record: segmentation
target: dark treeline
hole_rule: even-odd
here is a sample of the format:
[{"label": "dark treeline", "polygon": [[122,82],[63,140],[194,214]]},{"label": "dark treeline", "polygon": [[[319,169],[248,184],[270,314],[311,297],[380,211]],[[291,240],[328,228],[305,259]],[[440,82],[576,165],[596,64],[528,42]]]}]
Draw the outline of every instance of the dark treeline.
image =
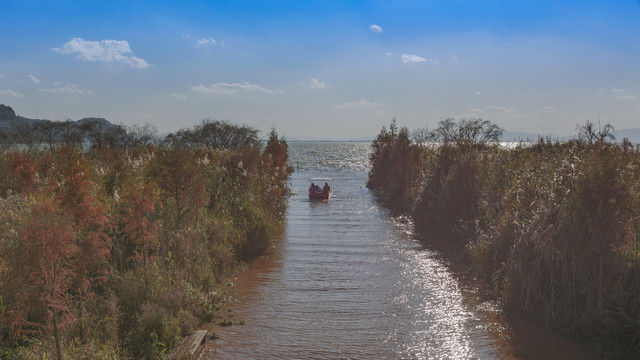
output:
[{"label": "dark treeline", "polygon": [[238,148],[257,145],[259,141],[258,136],[258,130],[245,126],[237,126],[224,122],[219,121],[203,120],[202,123],[196,126],[192,129],[183,129],[167,136],[164,140],[171,143],[178,142],[190,147],[206,147],[214,149],[223,148],[233,149]]},{"label": "dark treeline", "polygon": [[384,127],[372,144],[371,169],[368,184],[392,210],[412,214],[417,230],[425,243],[441,250],[453,258],[460,267],[483,282],[502,302],[507,310],[524,313],[546,325],[570,334],[596,347],[603,357],[640,358],[640,221],[640,150],[627,141],[611,144],[613,127],[598,128],[590,122],[578,127],[578,138],[563,142],[541,139],[535,143],[506,148],[498,144],[502,129],[487,121],[475,119],[456,121],[449,119],[440,122],[434,130],[422,129],[411,133],[405,128],[399,129],[394,121],[388,130]]},{"label": "dark treeline", "polygon": [[291,171],[287,163],[287,144],[273,129],[264,145],[258,138],[258,131],[249,127],[208,120],[190,129],[159,137],[150,126],[126,128],[99,121],[52,123],[41,122],[31,128],[31,135],[3,142],[12,146],[0,153],[0,359],[83,358],[165,358],[188,332],[204,322],[211,321],[225,300],[224,282],[240,264],[268,251],[281,234],[288,195],[287,178]]},{"label": "dark treeline", "polygon": [[5,125],[0,127],[0,150],[5,151],[18,148],[39,149],[46,147],[50,149],[63,145],[68,146],[84,146],[92,149],[113,148],[135,148],[155,144],[171,145],[177,143],[189,148],[206,147],[212,149],[233,149],[259,145],[259,130],[246,126],[239,126],[223,121],[206,119],[191,129],[182,129],[164,136],[159,136],[156,129],[149,124],[128,126],[113,124],[103,118],[86,118],[76,121],[57,121],[28,119],[17,116],[11,107],[0,105],[0,120],[4,120]]}]

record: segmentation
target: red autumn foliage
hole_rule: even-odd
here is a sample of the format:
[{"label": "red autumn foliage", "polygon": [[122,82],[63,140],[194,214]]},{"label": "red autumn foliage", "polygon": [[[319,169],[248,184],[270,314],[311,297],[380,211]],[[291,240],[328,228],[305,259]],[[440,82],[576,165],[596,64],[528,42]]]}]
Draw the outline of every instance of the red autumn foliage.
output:
[{"label": "red autumn foliage", "polygon": [[35,165],[29,158],[29,157],[18,151],[13,151],[6,154],[9,175],[10,177],[10,187],[13,192],[19,192],[25,195],[31,191],[36,182],[37,174]]},{"label": "red autumn foliage", "polygon": [[263,155],[270,161],[273,168],[282,168],[288,165],[288,145],[284,139],[279,139],[275,129],[272,129]]},{"label": "red autumn foliage", "polygon": [[153,218],[156,212],[155,207],[156,195],[153,186],[146,184],[131,186],[124,197],[124,213],[122,217],[123,228],[124,232],[136,246],[136,248],[133,258],[140,264],[146,267],[153,259],[153,252],[158,247],[157,233],[157,221]]},{"label": "red autumn foliage", "polygon": [[16,298],[15,305],[10,311],[12,332],[14,337],[18,338],[28,333],[39,330],[51,321],[57,322],[59,317],[62,321],[60,325],[65,325],[73,318],[69,311],[70,291],[73,282],[74,270],[79,253],[74,236],[74,227],[72,222],[61,210],[53,200],[48,199],[39,203],[33,211],[29,219],[20,229],[18,242],[15,249],[11,276]]},{"label": "red autumn foliage", "polygon": [[196,162],[196,158],[192,152],[179,146],[176,146],[167,150],[158,156],[158,172],[159,184],[163,194],[164,202],[170,201],[171,206],[166,206],[166,210],[171,208],[174,226],[180,228],[184,221],[194,215],[204,206],[205,192],[204,180]]},{"label": "red autumn foliage", "polygon": [[110,256],[110,240],[106,233],[106,228],[109,223],[104,209],[98,196],[99,191],[90,177],[90,168],[77,149],[70,147],[61,149],[56,164],[60,172],[60,184],[56,189],[63,210],[72,215],[78,234],[76,239],[80,254],[77,262],[76,271],[75,288],[82,293],[90,291],[92,286],[104,284],[110,271],[108,260]]}]

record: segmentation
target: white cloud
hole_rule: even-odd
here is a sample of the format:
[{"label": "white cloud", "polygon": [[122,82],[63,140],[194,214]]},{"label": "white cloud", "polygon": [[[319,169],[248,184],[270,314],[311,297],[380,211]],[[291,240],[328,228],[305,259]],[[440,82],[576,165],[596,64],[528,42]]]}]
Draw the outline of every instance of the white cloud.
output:
[{"label": "white cloud", "polygon": [[635,100],[636,98],[636,96],[630,95],[620,95],[615,97],[618,99],[623,100]]},{"label": "white cloud", "polygon": [[22,93],[9,89],[5,89],[7,90],[0,90],[0,96],[7,96],[19,98],[23,98],[25,97]]},{"label": "white cloud", "polygon": [[566,118],[569,116],[568,115],[560,112],[556,107],[552,106],[542,106],[537,109],[532,115],[533,117],[540,118]]},{"label": "white cloud", "polygon": [[0,79],[4,79],[5,77],[5,75],[1,74],[0,75]]},{"label": "white cloud", "polygon": [[112,62],[117,62],[125,64],[135,68],[147,68],[152,66],[144,60],[134,56],[127,56],[123,55],[133,53],[126,40],[113,40],[87,41],[81,38],[74,38],[67,42],[60,48],[51,49],[62,54],[76,54],[79,59],[87,61]]},{"label": "white cloud", "polygon": [[474,114],[491,113],[511,113],[515,112],[515,110],[511,108],[509,108],[505,106],[501,106],[493,105],[494,106],[489,106],[484,108],[480,108],[470,109],[470,112]]},{"label": "white cloud", "polygon": [[215,45],[217,44],[216,40],[212,37],[208,38],[203,38],[196,41],[196,45],[200,47],[200,46],[211,45]]},{"label": "white cloud", "polygon": [[94,93],[90,90],[83,89],[79,88],[73,83],[64,84],[60,82],[56,81],[53,88],[39,88],[38,91],[48,93],[70,94],[87,95],[93,95]]},{"label": "white cloud", "polygon": [[198,92],[204,94],[227,95],[231,95],[236,94],[240,92],[255,92],[272,93],[270,94],[278,93],[282,93],[282,90],[274,90],[265,88],[257,84],[251,84],[247,82],[237,83],[231,83],[219,82],[209,86],[201,85],[203,84],[191,86],[191,91]]},{"label": "white cloud", "polygon": [[428,60],[427,59],[416,55],[402,54],[402,62],[405,63],[414,63],[425,62]]},{"label": "white cloud", "polygon": [[475,95],[479,95],[477,96],[481,95],[481,92],[480,91],[476,91],[475,94]]},{"label": "white cloud", "polygon": [[179,99],[186,99],[187,97],[187,95],[182,93],[179,94],[173,93],[170,95],[174,98]]},{"label": "white cloud", "polygon": [[151,65],[144,60],[143,59],[132,56],[132,57],[125,58],[122,62],[129,65],[134,68],[147,68],[151,66]]},{"label": "white cloud", "polygon": [[26,75],[28,76],[30,80],[34,83],[40,83],[41,81],[35,76],[31,74]]},{"label": "white cloud", "polygon": [[386,54],[384,55],[389,56],[393,56],[393,53],[391,52],[386,52]]},{"label": "white cloud", "polygon": [[625,90],[621,89],[612,89],[611,91],[615,93],[623,92]]},{"label": "white cloud", "polygon": [[140,112],[120,112],[120,116],[124,119],[131,121],[137,120],[137,121],[142,123],[147,122],[149,122],[156,119],[156,116],[152,114]]},{"label": "white cloud", "polygon": [[450,57],[448,61],[449,64],[454,64],[459,62],[459,61],[458,57],[454,55],[450,55]]},{"label": "white cloud", "polygon": [[324,89],[328,87],[328,86],[326,83],[322,82],[315,78],[311,78],[309,87],[313,89]]},{"label": "white cloud", "polygon": [[333,108],[336,109],[360,109],[366,107],[385,107],[385,105],[379,103],[371,102],[368,101],[364,99],[360,99],[359,101],[355,102],[349,102],[338,105]]},{"label": "white cloud", "polygon": [[435,59],[429,59],[421,57],[417,55],[406,54],[402,54],[402,62],[405,63],[418,63],[423,62],[438,63],[439,61]]},{"label": "white cloud", "polygon": [[379,34],[383,32],[382,28],[378,25],[374,24],[372,24],[369,28],[371,32],[378,34]]}]

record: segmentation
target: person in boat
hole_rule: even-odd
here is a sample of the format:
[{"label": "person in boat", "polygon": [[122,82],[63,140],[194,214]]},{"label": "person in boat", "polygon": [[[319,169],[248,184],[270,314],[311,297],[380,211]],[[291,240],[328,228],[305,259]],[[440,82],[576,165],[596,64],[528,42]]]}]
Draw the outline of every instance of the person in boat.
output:
[{"label": "person in boat", "polygon": [[326,181],[323,188],[323,192],[324,192],[328,193],[330,191],[330,187]]},{"label": "person in boat", "polygon": [[315,185],[315,191],[319,193],[320,191],[321,193],[321,187],[320,189],[319,185]]},{"label": "person in boat", "polygon": [[309,190],[310,191],[315,190],[316,186],[314,183],[311,183]]}]

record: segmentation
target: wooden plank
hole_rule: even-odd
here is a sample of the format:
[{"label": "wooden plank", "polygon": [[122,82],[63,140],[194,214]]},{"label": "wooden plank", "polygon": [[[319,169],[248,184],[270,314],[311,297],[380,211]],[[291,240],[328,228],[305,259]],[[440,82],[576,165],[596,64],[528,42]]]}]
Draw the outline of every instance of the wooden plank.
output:
[{"label": "wooden plank", "polygon": [[181,344],[171,357],[171,359],[177,360],[194,358],[193,357],[199,349],[202,344],[207,333],[207,330],[197,330],[185,338]]}]

